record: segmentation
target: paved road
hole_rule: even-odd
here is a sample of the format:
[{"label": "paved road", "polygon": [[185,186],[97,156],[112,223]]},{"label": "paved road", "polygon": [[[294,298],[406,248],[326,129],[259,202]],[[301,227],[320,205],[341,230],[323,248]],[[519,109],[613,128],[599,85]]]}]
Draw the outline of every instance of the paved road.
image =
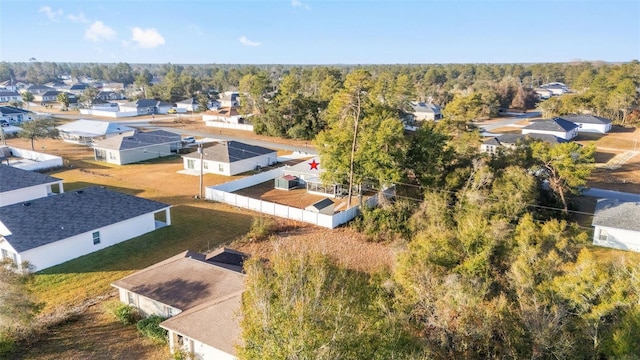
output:
[{"label": "paved road", "polygon": [[615,191],[597,188],[591,188],[583,192],[583,195],[593,197],[599,198],[603,198],[618,199],[624,201],[631,201],[640,202],[640,194]]},{"label": "paved road", "polygon": [[490,132],[493,130],[513,124],[518,122],[524,119],[537,117],[541,116],[541,111],[532,111],[521,115],[505,118],[499,121],[488,124],[477,124],[481,132]]}]

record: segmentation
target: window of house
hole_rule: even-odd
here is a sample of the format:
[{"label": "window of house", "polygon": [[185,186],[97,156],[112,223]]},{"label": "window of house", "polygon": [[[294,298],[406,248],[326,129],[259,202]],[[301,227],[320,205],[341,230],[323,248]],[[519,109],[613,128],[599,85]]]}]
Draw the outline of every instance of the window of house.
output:
[{"label": "window of house", "polygon": [[219,165],[218,167],[220,172],[223,172],[224,170],[224,166],[223,164],[219,164]]},{"label": "window of house", "polygon": [[204,169],[208,169],[209,168],[208,166],[208,162],[204,161],[203,162],[203,167]]},{"label": "window of house", "polygon": [[98,231],[94,232],[93,231],[92,237],[93,235],[93,244],[95,245],[100,244],[100,232]]},{"label": "window of house", "polygon": [[127,292],[127,298],[128,304],[133,305],[135,305],[136,301],[135,294],[131,292]]},{"label": "window of house", "polygon": [[114,152],[110,151],[108,152],[109,154],[109,159],[112,160],[116,160],[116,157]]},{"label": "window of house", "polygon": [[7,250],[6,249],[2,249],[2,260],[10,258]]},{"label": "window of house", "polygon": [[194,169],[195,167],[195,160],[191,159],[188,159],[187,162],[187,168],[190,169]]},{"label": "window of house", "polygon": [[601,229],[600,229],[598,237],[599,242],[600,241],[607,241],[608,239],[608,234],[607,230]]}]

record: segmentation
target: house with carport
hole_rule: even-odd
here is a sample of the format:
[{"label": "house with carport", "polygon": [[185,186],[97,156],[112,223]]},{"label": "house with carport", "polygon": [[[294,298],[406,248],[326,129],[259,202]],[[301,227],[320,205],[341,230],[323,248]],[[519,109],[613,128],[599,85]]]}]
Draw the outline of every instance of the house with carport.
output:
[{"label": "house with carport", "polygon": [[75,143],[85,145],[91,145],[94,141],[109,138],[118,135],[133,135],[136,129],[113,122],[80,119],[82,120],[79,120],[64,124],[57,127],[60,137],[66,142]]},{"label": "house with carport", "polygon": [[592,223],[594,228],[593,243],[595,245],[631,251],[640,252],[640,202],[628,201],[624,201],[616,199],[599,199],[597,202]]},{"label": "house with carport", "polygon": [[182,351],[197,359],[235,359],[235,345],[241,344],[241,329],[239,324],[241,307],[241,296],[245,289],[242,267],[247,255],[230,249],[222,248],[208,254],[186,251],[135,273],[113,283],[112,286],[118,289],[120,301],[137,309],[145,316],[156,315],[168,318],[159,325],[168,331],[170,349],[172,353]]},{"label": "house with carport", "polygon": [[202,149],[202,154],[198,152],[193,152],[183,156],[184,166],[184,170],[192,170],[199,173],[202,168],[202,173],[207,173],[231,176],[239,174],[259,168],[272,165],[277,162],[277,153],[275,150],[236,141],[221,141]]},{"label": "house with carport", "polygon": [[[308,193],[326,196],[332,198],[344,196],[343,186],[340,184],[324,184],[321,179],[321,175],[324,169],[321,165],[319,157],[315,157],[310,160],[304,161],[298,164],[291,166],[286,166],[283,170],[283,174],[282,178],[289,176],[289,180],[293,176],[298,186],[306,188]],[[276,179],[276,184],[283,182],[280,180]]]},{"label": "house with carport", "polygon": [[0,250],[3,258],[13,259],[18,264],[27,261],[39,271],[128,240],[171,224],[170,213],[170,205],[110,190],[103,187],[95,186],[22,202],[0,207]]},{"label": "house with carport", "polygon": [[586,132],[599,133],[603,134],[608,133],[611,129],[612,125],[612,121],[609,119],[601,117],[588,114],[580,114],[576,115],[564,115],[560,117],[577,125],[579,132]]},{"label": "house with carport", "polygon": [[117,165],[122,165],[144,161],[167,156],[176,155],[182,147],[181,136],[178,134],[162,130],[153,130],[155,131],[141,132],[136,131],[131,134],[116,135],[93,143],[94,155],[95,160]]},{"label": "house with carport", "polygon": [[55,189],[59,193],[64,193],[63,180],[43,174],[37,172],[24,170],[0,163],[0,207],[28,201],[53,195]]},{"label": "house with carport", "polygon": [[555,136],[562,139],[569,140],[575,138],[578,134],[579,126],[567,120],[557,117],[552,119],[536,121],[532,122],[521,130],[522,134],[546,134]]}]

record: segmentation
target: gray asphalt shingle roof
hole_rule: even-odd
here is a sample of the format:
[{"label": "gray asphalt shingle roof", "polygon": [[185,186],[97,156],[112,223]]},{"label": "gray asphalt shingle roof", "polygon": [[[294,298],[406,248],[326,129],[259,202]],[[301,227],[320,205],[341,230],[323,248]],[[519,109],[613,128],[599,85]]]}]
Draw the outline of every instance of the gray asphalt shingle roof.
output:
[{"label": "gray asphalt shingle roof", "polygon": [[602,226],[640,232],[640,202],[626,202],[615,199],[599,199],[595,207],[594,217],[592,221],[592,226]]},{"label": "gray asphalt shingle roof", "polygon": [[0,164],[0,193],[38,185],[57,183],[63,181],[60,179],[36,172],[19,169],[8,165]]},{"label": "gray asphalt shingle roof", "polygon": [[155,131],[143,132],[136,132],[132,135],[117,135],[110,138],[98,141],[94,144],[94,148],[98,148],[114,150],[124,150],[135,149],[149,146],[176,142],[177,143],[181,142],[181,135],[162,130],[153,130]]},{"label": "gray asphalt shingle roof", "polygon": [[6,91],[0,90],[0,96],[19,96],[19,94],[14,91]]},{"label": "gray asphalt shingle roof", "polygon": [[22,252],[123,221],[132,218],[169,207],[170,205],[114,191],[101,187],[89,187],[47,197],[7,206],[0,208],[0,221],[12,233],[4,237],[16,251]]},{"label": "gray asphalt shingle roof", "polygon": [[526,129],[534,130],[551,131],[560,131],[565,132],[570,131],[578,127],[578,125],[564,119],[556,117],[550,120],[545,120],[533,122],[529,125],[523,128]]},{"label": "gray asphalt shingle roof", "polygon": [[10,106],[0,106],[0,114],[4,115],[13,114],[21,114],[30,113],[30,111]]},{"label": "gray asphalt shingle roof", "polygon": [[528,134],[505,134],[498,137],[497,140],[502,144],[515,144],[519,141],[524,140],[528,138],[530,139],[542,141],[554,145],[560,143],[567,142],[567,140],[559,138],[553,135],[549,134],[544,134],[530,133]]},{"label": "gray asphalt shingle roof", "polygon": [[[230,163],[255,157],[271,153],[275,153],[277,151],[271,149],[247,144],[235,141],[228,141],[224,142],[216,143],[212,146],[204,149],[203,159],[211,161]],[[195,152],[183,156],[189,158],[200,158],[200,154]]]},{"label": "gray asphalt shingle roof", "polygon": [[610,124],[612,121],[608,119],[601,117],[590,115],[583,114],[579,115],[565,115],[561,117],[561,118],[574,123],[578,123],[599,124]]}]

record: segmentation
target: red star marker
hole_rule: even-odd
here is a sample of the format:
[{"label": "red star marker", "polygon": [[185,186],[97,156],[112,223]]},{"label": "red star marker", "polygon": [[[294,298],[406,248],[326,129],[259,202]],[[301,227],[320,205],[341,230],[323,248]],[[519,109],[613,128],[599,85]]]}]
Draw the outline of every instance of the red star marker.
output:
[{"label": "red star marker", "polygon": [[318,165],[319,167],[320,163],[315,161],[315,159],[313,159],[312,162],[308,163],[310,166],[310,170],[318,170]]}]

